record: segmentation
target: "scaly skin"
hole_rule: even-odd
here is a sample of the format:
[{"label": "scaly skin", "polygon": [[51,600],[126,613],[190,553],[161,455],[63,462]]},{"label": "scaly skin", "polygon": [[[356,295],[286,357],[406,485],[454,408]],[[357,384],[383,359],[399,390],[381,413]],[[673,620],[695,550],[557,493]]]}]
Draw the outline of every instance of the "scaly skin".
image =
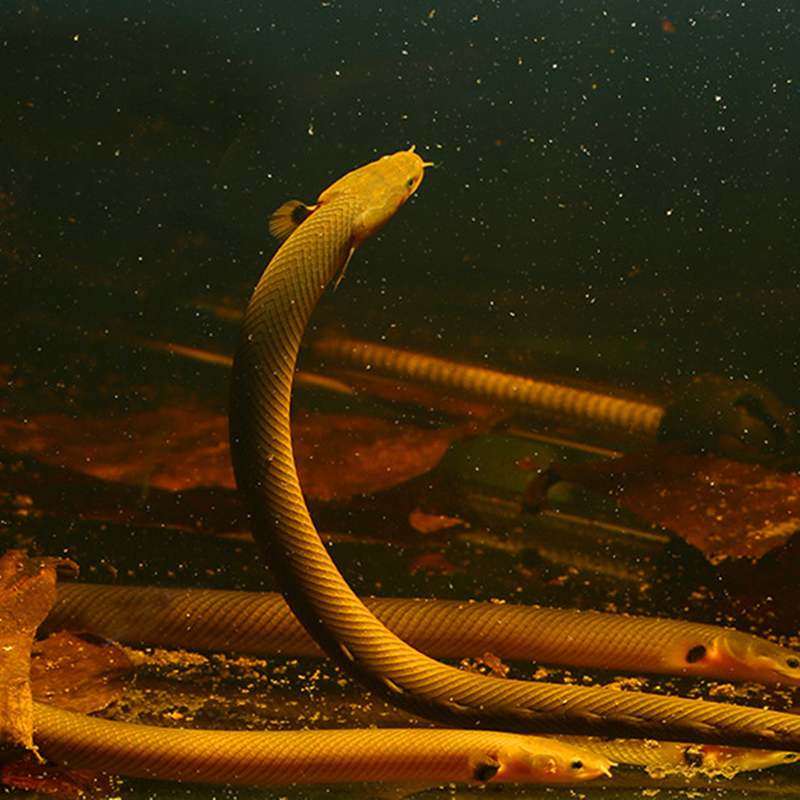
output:
[{"label": "scaly skin", "polygon": [[[490,652],[501,659],[636,672],[647,672],[788,685],[800,685],[800,657],[795,651],[736,630],[687,621],[497,603],[397,598],[364,598],[364,603],[390,630],[417,649],[436,658],[457,658]],[[281,594],[69,583],[58,585],[59,599],[47,620],[47,629],[89,630],[110,639],[133,643],[192,649],[319,657],[321,651],[290,611]]]},{"label": "scaly skin", "polygon": [[800,750],[800,719],[791,715],[715,703],[591,688],[506,681],[461,672],[419,653],[390,632],[364,605],[341,576],[314,528],[297,478],[292,451],[289,414],[292,380],[301,337],[319,297],[361,240],[387,221],[421,182],[425,164],[414,152],[399,152],[349,173],[321,195],[314,211],[287,239],[263,274],[250,301],[234,362],[230,411],[231,449],[240,494],[251,518],[252,532],[295,615],[326,653],[366,687],[403,709],[447,724],[532,732],[557,732],[657,738],[793,750]]},{"label": "scaly skin", "polygon": [[[292,453],[289,420],[291,386],[299,344],[310,314],[326,285],[345,266],[356,245],[383,225],[418,187],[426,165],[412,150],[378,160],[343,177],[321,195],[317,205],[273,257],[257,286],[249,306],[234,363],[230,415],[232,452],[239,489],[252,521],[253,532],[291,608],[320,646],[361,683],[399,706],[433,719],[483,731],[449,731],[461,748],[460,763],[468,765],[467,780],[542,780],[542,762],[526,753],[523,739],[508,747],[462,739],[495,728],[526,732],[553,732],[660,738],[800,751],[800,719],[791,715],[714,703],[608,690],[501,680],[460,672],[419,653],[387,630],[353,593],[331,560],[310,519],[297,478]],[[43,754],[71,764],[127,774],[190,780],[288,782],[300,780],[294,768],[279,775],[252,777],[259,768],[249,761],[242,765],[243,733],[213,731],[168,731],[97,720],[37,705],[35,709],[36,738]],[[549,780],[581,778],[607,770],[607,762],[595,760],[589,770],[575,759],[567,767],[545,751],[545,770]],[[358,747],[345,748],[343,767],[349,780],[365,780],[354,767],[358,750],[368,747],[361,738]],[[445,731],[432,731],[434,739],[415,748],[423,755],[438,741]],[[408,780],[420,779],[412,757],[406,761]],[[401,742],[389,748],[391,758],[403,758]],[[296,757],[297,745],[284,751],[290,761]],[[318,751],[319,758],[327,758],[329,744]],[[339,779],[325,771],[318,780]],[[358,736],[381,735],[367,730]],[[406,779],[392,771],[393,780]]]},{"label": "scaly skin", "polygon": [[35,719],[41,751],[50,758],[70,766],[129,776],[164,780],[240,784],[330,783],[376,781],[421,781],[479,783],[513,781],[550,783],[587,780],[608,773],[610,762],[579,747],[547,739],[495,732],[436,729],[372,729],[258,732],[252,731],[209,731],[142,726],[87,717],[36,704]]},{"label": "scaly skin", "polygon": [[[548,782],[581,781],[608,773],[609,761],[560,742],[492,731],[448,730],[439,729],[298,731],[284,732],[210,731],[157,728],[100,720],[38,704],[34,706],[35,739],[42,755],[68,765],[126,775],[168,780],[256,784],[316,782],[402,781],[465,782]],[[339,269],[360,240],[375,231],[388,218],[380,203],[361,208],[359,215],[348,219],[348,235],[335,238],[331,259]],[[302,295],[276,297],[276,308],[257,309],[290,322],[295,302],[304,304],[324,287],[301,280],[299,285],[289,281]],[[361,172],[380,198],[392,200],[395,176],[389,171],[390,185],[381,186],[384,173]],[[335,208],[339,182],[324,192],[312,217],[316,219],[329,201]],[[419,184],[406,176],[396,195],[405,199]],[[268,271],[283,260],[283,251],[293,252],[293,235],[271,262]],[[299,339],[304,321],[295,319],[291,329]],[[294,359],[292,353],[280,352],[275,356],[285,364]],[[269,462],[272,443],[265,442],[264,456]],[[421,159],[409,152],[402,155],[422,165]],[[262,366],[253,365],[258,374]]]}]

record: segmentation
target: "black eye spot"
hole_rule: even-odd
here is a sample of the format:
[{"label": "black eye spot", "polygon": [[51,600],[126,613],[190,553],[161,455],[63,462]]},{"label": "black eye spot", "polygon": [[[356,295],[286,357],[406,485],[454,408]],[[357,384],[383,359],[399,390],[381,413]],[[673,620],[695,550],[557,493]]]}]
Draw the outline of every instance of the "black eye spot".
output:
[{"label": "black eye spot", "polygon": [[499,765],[485,763],[483,764],[478,764],[473,771],[473,776],[476,781],[481,782],[487,782],[496,775],[499,770]]},{"label": "black eye spot", "polygon": [[795,669],[800,667],[800,659],[794,657],[790,657],[786,659],[786,665],[791,669]]},{"label": "black eye spot", "polygon": [[579,770],[583,769],[583,762],[578,759],[574,759],[570,764],[571,768],[577,770]]},{"label": "black eye spot", "polygon": [[705,646],[701,645],[697,645],[689,650],[686,655],[686,662],[691,664],[699,661],[705,656],[707,651]]},{"label": "black eye spot", "polygon": [[291,214],[292,221],[297,225],[301,224],[311,214],[311,210],[306,206],[302,204],[299,204],[293,208]]},{"label": "black eye spot", "polygon": [[406,185],[410,190],[414,184],[414,178],[410,178],[407,181]]}]

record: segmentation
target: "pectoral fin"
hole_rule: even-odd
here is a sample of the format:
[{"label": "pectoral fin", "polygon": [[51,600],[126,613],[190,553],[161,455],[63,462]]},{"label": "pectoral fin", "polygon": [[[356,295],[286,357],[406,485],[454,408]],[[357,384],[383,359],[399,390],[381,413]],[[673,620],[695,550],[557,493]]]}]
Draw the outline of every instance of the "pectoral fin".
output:
[{"label": "pectoral fin", "polygon": [[270,217],[269,226],[269,233],[281,241],[286,239],[303,221],[309,217],[318,206],[308,206],[299,200],[290,200],[278,208]]}]

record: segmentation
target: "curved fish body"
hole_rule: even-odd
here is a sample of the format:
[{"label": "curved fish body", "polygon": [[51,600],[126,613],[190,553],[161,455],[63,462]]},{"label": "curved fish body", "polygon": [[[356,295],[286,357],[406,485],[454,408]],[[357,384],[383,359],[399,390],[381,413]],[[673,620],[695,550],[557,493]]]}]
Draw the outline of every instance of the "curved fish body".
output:
[{"label": "curved fish body", "polygon": [[[567,764],[543,743],[544,761],[525,749],[527,738],[510,740],[496,730],[647,737],[800,751],[800,720],[793,715],[731,705],[599,688],[505,680],[465,673],[423,655],[389,631],[352,591],[334,565],[309,516],[294,466],[289,418],[291,390],[300,341],[314,307],[328,283],[345,268],[357,245],[389,220],[421,183],[426,164],[412,149],[382,158],[345,176],[321,194],[315,207],[283,209],[282,218],[287,239],[264,271],[249,305],[233,366],[230,421],[232,454],[240,493],[252,523],[253,532],[291,608],[321,648],[364,685],[401,708],[466,730],[453,730],[449,744],[442,739],[445,729],[402,731],[388,749],[390,768],[360,780],[403,780],[392,766],[401,759],[413,780],[448,780],[453,746],[459,751],[456,780],[485,782],[491,780],[571,780],[608,773],[608,760],[570,753]],[[44,755],[69,764],[124,774],[190,781],[295,783],[306,779],[303,768],[317,781],[359,780],[348,759],[358,750],[368,750],[376,730],[354,732],[344,764],[330,767],[333,739],[318,747],[312,743],[319,731],[281,741],[284,732],[266,733],[264,752],[249,732],[162,729],[100,720],[34,704],[35,739]],[[259,767],[260,758],[272,759],[278,747],[283,756],[277,770]],[[442,771],[436,779],[421,765],[432,753]],[[304,749],[314,759],[300,767]],[[464,739],[477,734],[502,739]]]},{"label": "curved fish body", "polygon": [[334,564],[309,515],[295,467],[291,440],[290,400],[299,347],[309,319],[326,286],[343,270],[358,243],[387,222],[420,184],[426,165],[416,153],[405,151],[377,160],[341,178],[306,212],[283,214],[298,223],[262,274],[249,303],[233,364],[230,411],[231,454],[240,495],[250,519],[252,532],[291,609],[322,650],[362,685],[400,708],[450,726],[500,729],[529,733],[566,733],[641,737],[744,746],[800,750],[800,720],[792,715],[719,703],[598,688],[496,679],[463,672],[430,658],[395,636],[357,597]]}]

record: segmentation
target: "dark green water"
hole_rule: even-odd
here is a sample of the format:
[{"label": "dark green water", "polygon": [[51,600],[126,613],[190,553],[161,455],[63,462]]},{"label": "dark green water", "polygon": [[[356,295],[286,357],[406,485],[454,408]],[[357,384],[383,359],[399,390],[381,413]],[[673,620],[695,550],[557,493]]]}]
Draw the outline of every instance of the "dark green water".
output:
[{"label": "dark green water", "polygon": [[[228,375],[223,367],[166,357],[142,345],[142,340],[168,341],[229,355],[235,343],[238,312],[275,247],[266,230],[270,212],[289,197],[312,201],[320,190],[353,167],[411,145],[437,165],[399,216],[358,252],[339,291],[328,293],[313,325],[522,373],[592,381],[661,398],[699,373],[759,380],[791,408],[800,405],[798,255],[800,92],[800,10],[790,3],[498,2],[97,3],[45,2],[0,5],[0,306],[3,323],[3,418],[58,412],[79,419],[122,416],[178,403],[225,413]],[[489,438],[474,451],[455,450],[444,468],[488,534],[441,547],[465,572],[428,578],[395,569],[398,556],[410,563],[426,543],[391,548],[341,544],[336,558],[361,591],[487,597],[677,613],[795,634],[794,613],[782,626],[779,607],[766,622],[726,603],[727,580],[679,541],[585,544],[576,530],[580,578],[558,585],[564,541],[506,513],[525,480],[506,474],[519,446]],[[35,478],[9,480],[0,533],[4,547],[25,545],[40,553],[75,556],[91,579],[111,565],[127,582],[252,588],[268,585],[247,545],[222,541],[198,549],[193,533],[161,531],[166,499],[139,525],[109,522],[108,503],[153,505],[155,495],[103,497],[104,521],[85,520],[85,504],[104,489],[73,485],[4,449],[6,470]],[[197,790],[127,783],[126,796],[177,796]],[[47,511],[35,519],[18,515],[12,498],[24,492]],[[495,472],[477,490],[467,479],[471,457]],[[578,501],[578,509],[626,527],[631,520]],[[515,534],[523,544],[509,556],[497,542]],[[392,514],[372,508],[357,526]],[[197,512],[198,526],[214,528],[212,513]],[[758,778],[751,791],[770,791],[770,779]],[[589,796],[615,797],[615,790],[592,789]],[[656,587],[645,598],[637,587],[642,580]],[[700,586],[709,602],[691,600]]]}]

